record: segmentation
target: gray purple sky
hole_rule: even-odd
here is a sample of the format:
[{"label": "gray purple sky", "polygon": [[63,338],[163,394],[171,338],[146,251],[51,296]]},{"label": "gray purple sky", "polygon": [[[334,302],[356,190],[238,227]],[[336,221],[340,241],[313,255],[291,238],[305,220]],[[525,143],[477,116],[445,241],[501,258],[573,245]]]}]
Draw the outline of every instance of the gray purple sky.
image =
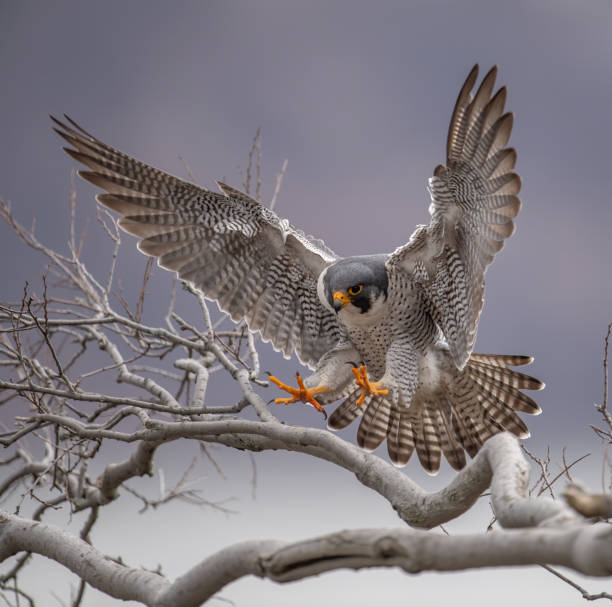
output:
[{"label": "gray purple sky", "polygon": [[[263,197],[271,198],[275,175],[287,157],[288,167],[276,210],[342,255],[390,251],[407,241],[416,224],[428,222],[426,182],[436,164],[442,162],[448,121],[459,88],[472,65],[499,65],[499,83],[508,85],[508,108],[516,113],[511,144],[517,148],[523,205],[515,234],[487,273],[487,288],[476,351],[533,355],[537,358],[530,371],[548,384],[536,397],[545,413],[527,421],[533,434],[527,448],[542,455],[549,444],[553,460],[560,461],[563,445],[571,458],[592,451],[583,476],[598,483],[604,451],[588,426],[599,421],[592,403],[602,401],[602,344],[608,322],[612,321],[610,162],[612,90],[612,6],[607,0],[567,1],[244,2],[76,1],[37,2],[0,0],[0,58],[2,137],[0,152],[0,196],[12,202],[17,217],[27,224],[36,216],[38,236],[53,247],[66,248],[71,161],[64,153],[46,115],[67,113],[105,142],[169,172],[185,177],[182,155],[201,184],[212,187],[217,178],[239,186],[250,143],[258,126],[263,132]],[[102,549],[151,568],[161,561],[170,576],[178,575],[199,558],[231,542],[252,537],[290,539],[347,527],[399,525],[386,502],[355,484],[347,474],[301,456],[275,453],[258,457],[259,486],[256,501],[249,494],[250,464],[248,458],[222,452],[229,481],[202,467],[206,492],[239,496],[235,518],[185,507],[136,516],[137,504],[126,498],[108,508],[112,524],[97,538]],[[495,580],[497,605],[515,605],[529,587],[540,605],[579,605],[583,600],[551,576],[531,570],[409,577],[398,572],[341,573],[284,587],[247,579],[222,592],[239,605],[373,604],[383,592],[388,605],[438,605],[454,599],[455,604],[491,605],[490,595],[482,597],[482,584]],[[27,250],[5,225],[0,225],[2,299],[18,298],[26,279],[35,284],[43,273],[43,259]],[[92,223],[87,232],[86,255],[93,271],[104,273],[111,248]],[[172,276],[158,269],[150,286],[156,294],[147,312],[149,321],[161,323]],[[126,285],[142,276],[145,261],[126,236],[120,272]],[[162,451],[167,476],[191,458],[194,449],[175,445]],[[405,473],[430,488],[441,487],[452,476],[447,467],[433,480],[412,461]],[[297,365],[265,349],[265,365],[279,375],[290,378]],[[45,561],[39,571],[60,594],[72,579]],[[78,183],[80,217],[94,216],[93,187]],[[454,529],[480,531],[489,520],[486,504]],[[321,426],[321,420],[308,409],[284,411],[287,422]],[[86,606],[110,604],[92,592]],[[124,548],[113,540],[133,536],[133,547]],[[588,580],[591,590],[602,585]]]}]

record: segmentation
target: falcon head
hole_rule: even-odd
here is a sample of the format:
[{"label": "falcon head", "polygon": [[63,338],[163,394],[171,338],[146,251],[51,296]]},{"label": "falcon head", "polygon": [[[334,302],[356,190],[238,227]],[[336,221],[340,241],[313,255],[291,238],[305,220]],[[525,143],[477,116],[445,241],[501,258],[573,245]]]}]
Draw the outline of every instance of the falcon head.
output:
[{"label": "falcon head", "polygon": [[377,316],[382,309],[387,297],[388,278],[385,262],[388,255],[370,255],[343,259],[331,265],[322,272],[318,281],[318,295],[323,305],[337,314],[346,325],[360,324]]}]

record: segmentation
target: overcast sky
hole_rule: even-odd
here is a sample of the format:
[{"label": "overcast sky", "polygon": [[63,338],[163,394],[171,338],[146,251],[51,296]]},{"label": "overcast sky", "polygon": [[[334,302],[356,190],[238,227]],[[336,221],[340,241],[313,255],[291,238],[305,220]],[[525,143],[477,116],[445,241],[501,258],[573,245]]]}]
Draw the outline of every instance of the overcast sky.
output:
[{"label": "overcast sky", "polygon": [[[565,445],[571,457],[592,451],[590,467],[584,474],[599,478],[602,450],[588,425],[599,421],[592,403],[601,402],[603,337],[612,317],[610,163],[612,88],[612,6],[609,1],[517,1],[247,2],[73,1],[37,2],[0,0],[0,109],[3,144],[0,148],[0,196],[12,202],[17,217],[28,224],[36,216],[38,235],[48,244],[65,249],[70,171],[76,164],[61,151],[61,140],[51,131],[48,114],[65,112],[105,142],[169,172],[185,177],[182,155],[200,183],[212,187],[216,178],[239,186],[250,143],[258,126],[263,132],[263,196],[271,198],[275,175],[286,157],[289,164],[276,210],[342,255],[390,251],[407,241],[416,224],[428,222],[426,180],[443,157],[448,121],[459,88],[474,62],[484,71],[498,63],[500,83],[508,86],[508,108],[516,114],[511,144],[517,149],[523,205],[515,234],[487,273],[486,299],[476,351],[534,355],[537,359],[530,372],[548,383],[537,399],[545,413],[527,421],[533,434],[527,447],[541,455],[549,444],[557,462]],[[95,542],[110,554],[123,553],[129,563],[153,567],[163,561],[170,576],[180,574],[189,564],[232,541],[247,537],[299,537],[347,526],[399,525],[386,502],[355,486],[350,476],[304,458],[274,453],[258,458],[260,485],[256,502],[243,487],[251,474],[248,458],[226,455],[228,482],[203,469],[210,491],[241,496],[238,516],[227,521],[218,514],[184,508],[179,515],[160,512],[136,518],[137,504],[127,499],[108,508],[115,525]],[[246,579],[222,592],[239,605],[371,604],[384,591],[388,605],[436,605],[461,595],[469,605],[513,605],[524,598],[525,579],[533,583],[539,604],[581,605],[582,599],[556,580],[535,570],[407,577],[399,572],[334,574],[285,588]],[[19,296],[24,280],[39,281],[45,261],[25,249],[5,225],[0,225],[2,300]],[[111,251],[107,241],[91,226],[85,250],[93,271],[104,272]],[[149,321],[161,323],[172,276],[158,269],[151,288],[160,295],[147,310]],[[142,276],[145,260],[126,236],[120,273],[126,283]],[[405,470],[416,481],[435,489],[449,480],[448,466],[433,480],[412,463]],[[77,187],[81,218],[93,216],[95,188],[81,182]],[[266,350],[265,363],[275,374],[290,378],[297,365]],[[321,420],[309,411],[286,410],[287,422],[322,426]],[[190,458],[176,445],[162,452],[170,471]],[[487,504],[470,521],[475,532],[487,526]],[[483,582],[495,578],[500,597],[480,596]],[[123,550],[110,540],[132,533],[137,547]],[[65,591],[68,576],[53,579],[57,593]],[[86,606],[109,604],[92,592]],[[40,575],[64,571],[43,562]],[[168,536],[146,533],[153,526]],[[277,394],[261,390],[267,400]]]}]

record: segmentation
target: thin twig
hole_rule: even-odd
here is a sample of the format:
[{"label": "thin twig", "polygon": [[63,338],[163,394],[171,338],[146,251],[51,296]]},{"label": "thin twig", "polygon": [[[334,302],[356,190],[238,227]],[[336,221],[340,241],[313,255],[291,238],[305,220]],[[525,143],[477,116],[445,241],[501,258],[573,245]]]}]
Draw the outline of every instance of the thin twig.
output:
[{"label": "thin twig", "polygon": [[183,165],[185,170],[188,177],[192,182],[197,184],[197,180],[194,175],[189,164],[188,164],[186,160],[182,155],[178,155],[179,160],[180,160]]},{"label": "thin twig", "polygon": [[607,599],[612,600],[612,594],[605,592],[595,594],[591,594],[585,589],[558,571],[547,565],[542,564],[541,567],[543,568],[580,592],[583,598],[590,601],[602,599]]},{"label": "thin twig", "polygon": [[276,180],[274,192],[272,198],[270,202],[269,208],[274,211],[278,197],[288,162],[288,159],[284,159],[281,170],[276,176]]}]

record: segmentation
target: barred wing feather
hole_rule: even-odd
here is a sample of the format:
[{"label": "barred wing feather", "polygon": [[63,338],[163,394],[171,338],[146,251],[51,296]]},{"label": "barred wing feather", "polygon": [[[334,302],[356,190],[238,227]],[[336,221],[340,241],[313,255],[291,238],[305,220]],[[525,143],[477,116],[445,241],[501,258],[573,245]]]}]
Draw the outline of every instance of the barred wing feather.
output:
[{"label": "barred wing feather", "polygon": [[493,90],[497,71],[495,67],[485,76],[475,95],[470,94],[478,76],[478,66],[474,66],[462,88],[453,111],[448,134],[446,166],[438,165],[429,181],[431,223],[417,228],[408,243],[394,252],[387,262],[389,270],[409,272],[413,278],[424,290],[430,311],[448,342],[453,359],[461,370],[467,362],[475,342],[478,322],[484,299],[484,273],[494,257],[514,230],[513,219],[520,210],[519,192],[521,184],[519,176],[512,171],[516,160],[515,150],[506,147],[514,119],[511,113],[504,113],[506,91],[503,87],[493,94]]},{"label": "barred wing feather", "polygon": [[121,214],[119,224],[124,230],[141,238],[138,246],[143,253],[157,257],[160,266],[176,272],[180,278],[191,282],[235,320],[245,319],[250,329],[259,333],[287,356],[294,351],[302,362],[311,367],[338,342],[340,331],[336,316],[322,306],[317,295],[317,280],[321,271],[338,258],[324,243],[301,232],[259,202],[221,182],[221,194],[202,188],[147,165],[108,146],[85,131],[67,117],[68,125],[52,117],[59,128],[54,129],[75,148],[64,148],[68,154],[92,170],[79,172],[79,176],[108,192],[97,196],[100,203]]}]

